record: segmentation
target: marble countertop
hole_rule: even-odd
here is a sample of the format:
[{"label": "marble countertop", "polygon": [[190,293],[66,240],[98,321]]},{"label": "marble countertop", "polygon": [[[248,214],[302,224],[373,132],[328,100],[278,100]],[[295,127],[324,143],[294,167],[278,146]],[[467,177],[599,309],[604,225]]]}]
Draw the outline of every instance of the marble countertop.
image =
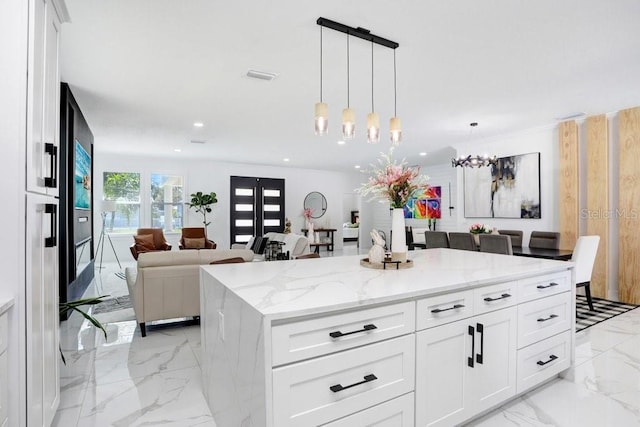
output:
[{"label": "marble countertop", "polygon": [[381,270],[362,267],[359,262],[365,255],[298,260],[203,266],[203,270],[245,301],[266,318],[273,320],[290,318],[418,297],[422,297],[538,275],[562,271],[572,268],[573,262],[557,261],[447,249],[430,249],[409,252],[409,256],[414,262],[414,267],[400,270]]},{"label": "marble countertop", "polygon": [[11,298],[0,297],[0,315],[2,315],[14,305],[14,300],[15,299]]}]

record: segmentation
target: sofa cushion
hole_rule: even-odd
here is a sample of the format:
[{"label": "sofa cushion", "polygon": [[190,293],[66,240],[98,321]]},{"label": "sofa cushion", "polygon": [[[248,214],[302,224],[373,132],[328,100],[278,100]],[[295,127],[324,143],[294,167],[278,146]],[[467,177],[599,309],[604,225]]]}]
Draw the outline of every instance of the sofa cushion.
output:
[{"label": "sofa cushion", "polygon": [[156,249],[154,241],[154,236],[151,234],[146,234],[144,235],[135,235],[133,236],[135,243],[136,249],[138,252],[153,251]]},{"label": "sofa cushion", "polygon": [[200,238],[189,238],[185,237],[183,238],[184,242],[184,247],[187,249],[204,249],[205,247],[205,239],[204,237]]},{"label": "sofa cushion", "polygon": [[138,269],[148,267],[160,267],[180,265],[205,265],[217,260],[236,257],[241,257],[246,261],[252,261],[254,255],[252,251],[244,249],[202,249],[198,250],[172,251],[148,252],[140,254],[137,265]]},{"label": "sofa cushion", "polygon": [[243,263],[246,261],[241,257],[233,257],[231,258],[227,258],[210,262],[210,265],[223,264],[239,263]]}]

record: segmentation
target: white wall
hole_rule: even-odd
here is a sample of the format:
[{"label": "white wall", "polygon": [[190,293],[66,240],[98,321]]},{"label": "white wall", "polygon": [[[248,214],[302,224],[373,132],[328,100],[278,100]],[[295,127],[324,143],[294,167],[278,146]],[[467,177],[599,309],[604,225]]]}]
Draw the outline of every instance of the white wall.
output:
[{"label": "white wall", "polygon": [[[94,195],[97,207],[102,197],[102,172],[141,172],[142,197],[149,200],[149,177],[151,173],[159,173],[180,175],[185,177],[185,192],[187,196],[195,191],[216,192],[218,201],[210,215],[211,224],[208,229],[208,236],[217,243],[219,248],[228,248],[230,244],[229,228],[230,222],[230,176],[244,176],[278,178],[285,179],[285,216],[292,221],[292,232],[300,234],[304,224],[302,214],[304,197],[311,191],[323,192],[327,200],[327,211],[323,217],[314,220],[316,226],[330,227],[338,230],[335,234],[336,249],[342,248],[343,201],[344,193],[352,193],[361,178],[356,172],[348,173],[246,164],[226,163],[193,159],[180,159],[177,154],[175,159],[128,156],[99,152],[99,141],[95,145],[94,184]],[[130,261],[132,258],[128,248],[134,242],[130,234],[124,235],[110,234],[120,260]],[[202,216],[186,208],[185,226],[201,226]],[[99,209],[95,209],[94,214],[96,241],[97,243],[102,225]],[[150,214],[147,207],[142,206],[141,215],[141,226],[150,226]],[[111,249],[107,244],[104,251],[104,261],[115,261]],[[180,236],[178,232],[166,235],[168,241],[176,246]]]},{"label": "white wall", "polygon": [[559,154],[557,130],[557,126],[540,128],[495,138],[489,138],[456,145],[457,155],[476,154],[487,153],[501,157],[536,152],[540,152],[541,219],[479,218],[464,218],[464,181],[462,168],[456,168],[457,178],[457,202],[455,211],[457,212],[457,226],[459,231],[465,231],[473,224],[479,222],[500,229],[512,229],[523,230],[524,234],[523,245],[527,246],[531,231],[557,231],[559,227],[558,206],[559,196],[557,188],[559,169]]}]

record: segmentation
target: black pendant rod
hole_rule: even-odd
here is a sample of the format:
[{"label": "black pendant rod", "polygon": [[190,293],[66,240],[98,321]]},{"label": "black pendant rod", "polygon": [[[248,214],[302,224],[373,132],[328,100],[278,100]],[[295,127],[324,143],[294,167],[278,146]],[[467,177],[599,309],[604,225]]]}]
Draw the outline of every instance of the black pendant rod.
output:
[{"label": "black pendant rod", "polygon": [[393,49],[400,47],[398,43],[370,33],[370,30],[361,27],[355,28],[321,17],[316,20],[318,25],[344,33]]}]

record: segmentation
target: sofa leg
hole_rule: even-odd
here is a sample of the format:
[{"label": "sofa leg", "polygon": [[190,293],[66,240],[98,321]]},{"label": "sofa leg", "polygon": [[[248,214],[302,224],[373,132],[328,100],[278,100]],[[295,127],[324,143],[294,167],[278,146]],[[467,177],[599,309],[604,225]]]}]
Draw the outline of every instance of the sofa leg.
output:
[{"label": "sofa leg", "polygon": [[200,325],[200,316],[193,316],[193,321],[196,323],[194,324]]},{"label": "sofa leg", "polygon": [[146,337],[146,324],[143,322],[138,325],[140,325],[141,335],[142,337]]}]

